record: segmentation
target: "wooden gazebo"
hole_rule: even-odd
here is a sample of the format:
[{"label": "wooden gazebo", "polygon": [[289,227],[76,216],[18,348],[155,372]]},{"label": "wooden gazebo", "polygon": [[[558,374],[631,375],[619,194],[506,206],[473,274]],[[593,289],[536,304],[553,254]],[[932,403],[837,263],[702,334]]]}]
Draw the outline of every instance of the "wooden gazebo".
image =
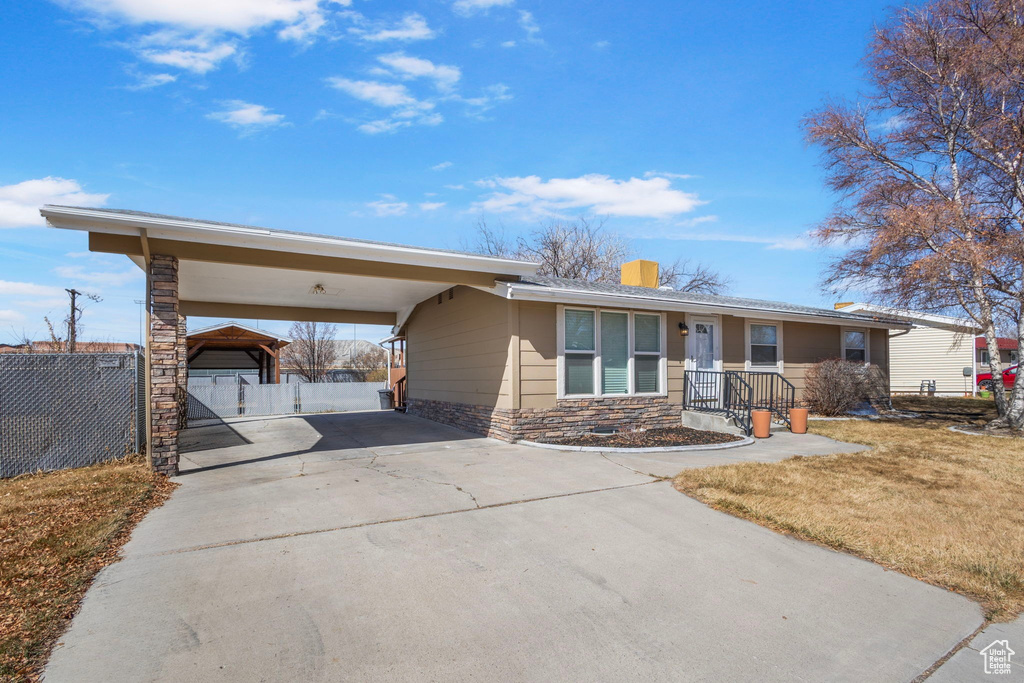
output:
[{"label": "wooden gazebo", "polygon": [[280,351],[292,341],[287,338],[234,322],[230,322],[197,330],[187,335],[188,359],[189,369],[220,370],[258,370],[259,384],[280,383]]}]

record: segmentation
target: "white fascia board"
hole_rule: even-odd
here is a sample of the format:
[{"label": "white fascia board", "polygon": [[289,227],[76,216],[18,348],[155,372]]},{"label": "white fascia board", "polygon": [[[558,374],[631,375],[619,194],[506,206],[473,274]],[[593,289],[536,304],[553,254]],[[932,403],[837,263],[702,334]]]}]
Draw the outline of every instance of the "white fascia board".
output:
[{"label": "white fascia board", "polygon": [[514,283],[496,283],[495,293],[508,299],[536,301],[597,307],[612,307],[644,310],[733,315],[740,317],[756,317],[762,319],[855,326],[878,329],[910,329],[910,323],[890,323],[867,319],[775,311],[769,309],[693,303],[624,294],[609,294],[569,290],[518,286]]},{"label": "white fascia board", "polygon": [[954,331],[968,333],[977,333],[982,330],[974,321],[964,318],[959,318],[903,309],[898,309],[867,303],[855,303],[839,309],[843,311],[873,313],[891,316],[897,318],[903,318],[926,327],[938,327]]},{"label": "white fascia board", "polygon": [[202,243],[348,258],[518,276],[533,276],[540,264],[491,257],[452,253],[410,246],[375,244],[351,241],[336,237],[298,234],[260,228],[213,224],[200,221],[114,213],[96,210],[60,207],[46,205],[39,211],[51,227],[114,234],[138,235],[143,228],[150,238],[197,242]]}]

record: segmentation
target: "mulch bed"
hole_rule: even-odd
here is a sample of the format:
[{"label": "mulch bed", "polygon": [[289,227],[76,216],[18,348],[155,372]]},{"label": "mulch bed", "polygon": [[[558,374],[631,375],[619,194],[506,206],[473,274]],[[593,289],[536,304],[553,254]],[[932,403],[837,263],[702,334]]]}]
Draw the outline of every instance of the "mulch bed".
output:
[{"label": "mulch bed", "polygon": [[546,440],[545,443],[589,447],[632,448],[643,448],[722,444],[739,441],[743,438],[733,434],[700,430],[680,426],[667,428],[658,428],[641,431],[625,431],[610,435],[590,434],[560,439]]}]

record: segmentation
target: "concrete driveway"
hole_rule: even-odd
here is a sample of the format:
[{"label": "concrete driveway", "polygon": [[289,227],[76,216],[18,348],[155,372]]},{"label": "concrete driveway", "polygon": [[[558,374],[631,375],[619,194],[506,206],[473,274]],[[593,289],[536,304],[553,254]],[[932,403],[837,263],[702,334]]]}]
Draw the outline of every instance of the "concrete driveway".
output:
[{"label": "concrete driveway", "polygon": [[612,680],[791,680],[910,681],[982,624],[979,607],[968,600],[852,557],[796,541],[698,504],[647,473],[671,474],[684,467],[738,459],[778,459],[786,450],[838,448],[826,440],[785,440],[728,451],[647,457],[547,451],[480,438],[412,417],[387,412],[245,420],[190,430],[180,489],[138,526],[120,561],[101,572],[44,673],[46,681]]}]

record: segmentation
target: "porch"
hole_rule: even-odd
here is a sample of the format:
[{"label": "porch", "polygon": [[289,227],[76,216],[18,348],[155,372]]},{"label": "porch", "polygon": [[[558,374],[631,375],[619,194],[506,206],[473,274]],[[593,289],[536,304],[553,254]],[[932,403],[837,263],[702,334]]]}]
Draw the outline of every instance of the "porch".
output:
[{"label": "porch", "polygon": [[731,420],[744,434],[750,435],[752,431],[752,411],[757,410],[768,410],[774,423],[791,428],[790,409],[796,406],[796,386],[780,374],[775,372],[696,370],[685,370],[683,374],[683,410],[720,416],[727,421]]}]

